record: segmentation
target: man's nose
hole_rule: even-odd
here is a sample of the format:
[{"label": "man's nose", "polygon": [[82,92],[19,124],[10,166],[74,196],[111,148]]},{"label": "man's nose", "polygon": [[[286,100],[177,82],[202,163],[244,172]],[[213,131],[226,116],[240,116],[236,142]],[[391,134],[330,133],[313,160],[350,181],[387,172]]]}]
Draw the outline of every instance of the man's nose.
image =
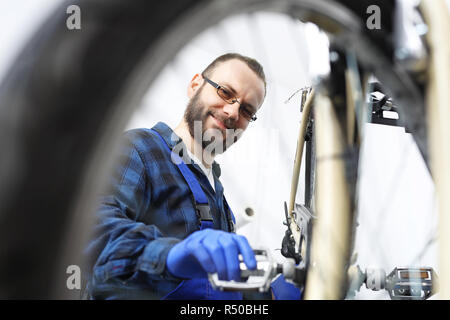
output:
[{"label": "man's nose", "polygon": [[232,104],[230,104],[226,103],[223,108],[223,112],[228,115],[228,117],[236,121],[239,119],[239,111],[240,105],[238,101],[237,101]]}]

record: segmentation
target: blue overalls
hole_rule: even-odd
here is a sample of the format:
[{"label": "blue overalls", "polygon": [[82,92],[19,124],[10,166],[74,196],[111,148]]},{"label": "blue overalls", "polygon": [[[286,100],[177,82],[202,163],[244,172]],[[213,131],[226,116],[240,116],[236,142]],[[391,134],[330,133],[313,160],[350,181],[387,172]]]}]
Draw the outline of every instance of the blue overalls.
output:
[{"label": "blue overalls", "polygon": [[[187,280],[183,280],[178,286],[178,287],[161,299],[175,300],[177,299],[184,300],[238,300],[242,300],[242,294],[239,292],[224,292],[213,289],[207,277],[203,278],[198,278]],[[192,172],[177,154],[172,154],[173,159],[178,163],[177,166],[187,183],[192,193],[195,200],[195,205],[200,221],[200,230],[208,228],[213,228],[213,220],[210,211],[208,199],[195,176]],[[173,152],[172,151],[158,132],[152,129],[152,130],[161,140],[169,153]],[[233,221],[235,221],[233,214],[225,199],[224,202],[228,209],[232,217]]]}]

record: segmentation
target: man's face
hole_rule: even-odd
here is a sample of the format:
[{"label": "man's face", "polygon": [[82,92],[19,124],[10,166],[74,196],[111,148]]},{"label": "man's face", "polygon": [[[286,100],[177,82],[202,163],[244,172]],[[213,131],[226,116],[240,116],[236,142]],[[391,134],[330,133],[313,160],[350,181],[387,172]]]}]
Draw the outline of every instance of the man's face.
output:
[{"label": "man's face", "polygon": [[[263,81],[244,62],[234,59],[218,64],[212,73],[209,77],[212,81],[231,90],[239,102],[230,104],[223,100],[217,93],[217,89],[205,81],[200,75],[196,75],[192,80],[188,89],[188,94],[190,100],[185,113],[185,119],[188,125],[191,136],[196,139],[201,138],[203,149],[213,142],[222,144],[224,151],[236,141],[246,129],[250,121],[243,117],[238,109],[243,105],[250,110],[257,111],[263,103],[265,90]],[[196,133],[200,124],[202,137],[196,137]]]}]

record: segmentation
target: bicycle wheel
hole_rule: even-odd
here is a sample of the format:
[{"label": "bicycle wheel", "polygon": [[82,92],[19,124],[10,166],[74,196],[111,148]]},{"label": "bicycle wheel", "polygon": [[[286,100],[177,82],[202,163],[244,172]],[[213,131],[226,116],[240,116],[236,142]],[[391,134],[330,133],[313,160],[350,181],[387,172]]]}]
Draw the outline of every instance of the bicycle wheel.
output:
[{"label": "bicycle wheel", "polygon": [[[369,4],[376,4],[390,12],[392,2],[378,1],[337,1],[287,0],[279,1],[259,0],[221,1],[189,0],[157,2],[138,0],[131,3],[117,0],[104,1],[82,0],[63,3],[34,36],[14,63],[0,89],[0,126],[3,150],[9,150],[0,160],[0,276],[1,298],[68,298],[70,294],[66,287],[66,267],[71,264],[83,265],[82,253],[87,241],[93,218],[94,191],[99,189],[109,168],[116,141],[132,111],[158,73],[175,55],[179,49],[203,29],[234,13],[268,10],[287,13],[304,21],[311,21],[327,32],[339,48],[353,48],[358,61],[377,75],[408,108],[406,120],[415,136],[421,151],[426,154],[424,125],[417,115],[422,109],[420,92],[403,69],[397,68],[393,71],[390,55],[391,51],[386,35],[392,32],[389,14],[381,16],[384,28],[369,33],[360,17]],[[70,5],[79,5],[83,13],[82,32],[66,29],[66,8]]]},{"label": "bicycle wheel", "polygon": [[354,243],[355,224],[356,182],[358,166],[359,142],[353,130],[356,123],[354,117],[348,116],[354,112],[353,105],[346,99],[345,82],[346,73],[342,67],[347,67],[343,52],[333,51],[336,56],[339,52],[340,60],[335,56],[330,75],[329,81],[325,81],[318,89],[314,102],[314,157],[311,161],[313,169],[310,173],[315,183],[314,196],[309,202],[313,207],[316,218],[313,222],[309,259],[305,292],[305,299],[345,299],[347,288],[347,272]]}]

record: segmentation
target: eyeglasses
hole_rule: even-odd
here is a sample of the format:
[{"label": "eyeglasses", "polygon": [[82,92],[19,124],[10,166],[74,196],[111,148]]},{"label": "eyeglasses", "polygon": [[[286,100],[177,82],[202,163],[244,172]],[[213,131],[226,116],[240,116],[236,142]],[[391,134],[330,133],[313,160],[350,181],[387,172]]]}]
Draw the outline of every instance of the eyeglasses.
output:
[{"label": "eyeglasses", "polygon": [[233,104],[237,101],[240,105],[239,112],[246,120],[251,122],[256,121],[257,117],[256,117],[255,113],[250,106],[241,103],[234,95],[231,90],[214,82],[207,78],[203,76],[204,79],[210,84],[217,89],[217,93],[223,100],[229,104]]}]

